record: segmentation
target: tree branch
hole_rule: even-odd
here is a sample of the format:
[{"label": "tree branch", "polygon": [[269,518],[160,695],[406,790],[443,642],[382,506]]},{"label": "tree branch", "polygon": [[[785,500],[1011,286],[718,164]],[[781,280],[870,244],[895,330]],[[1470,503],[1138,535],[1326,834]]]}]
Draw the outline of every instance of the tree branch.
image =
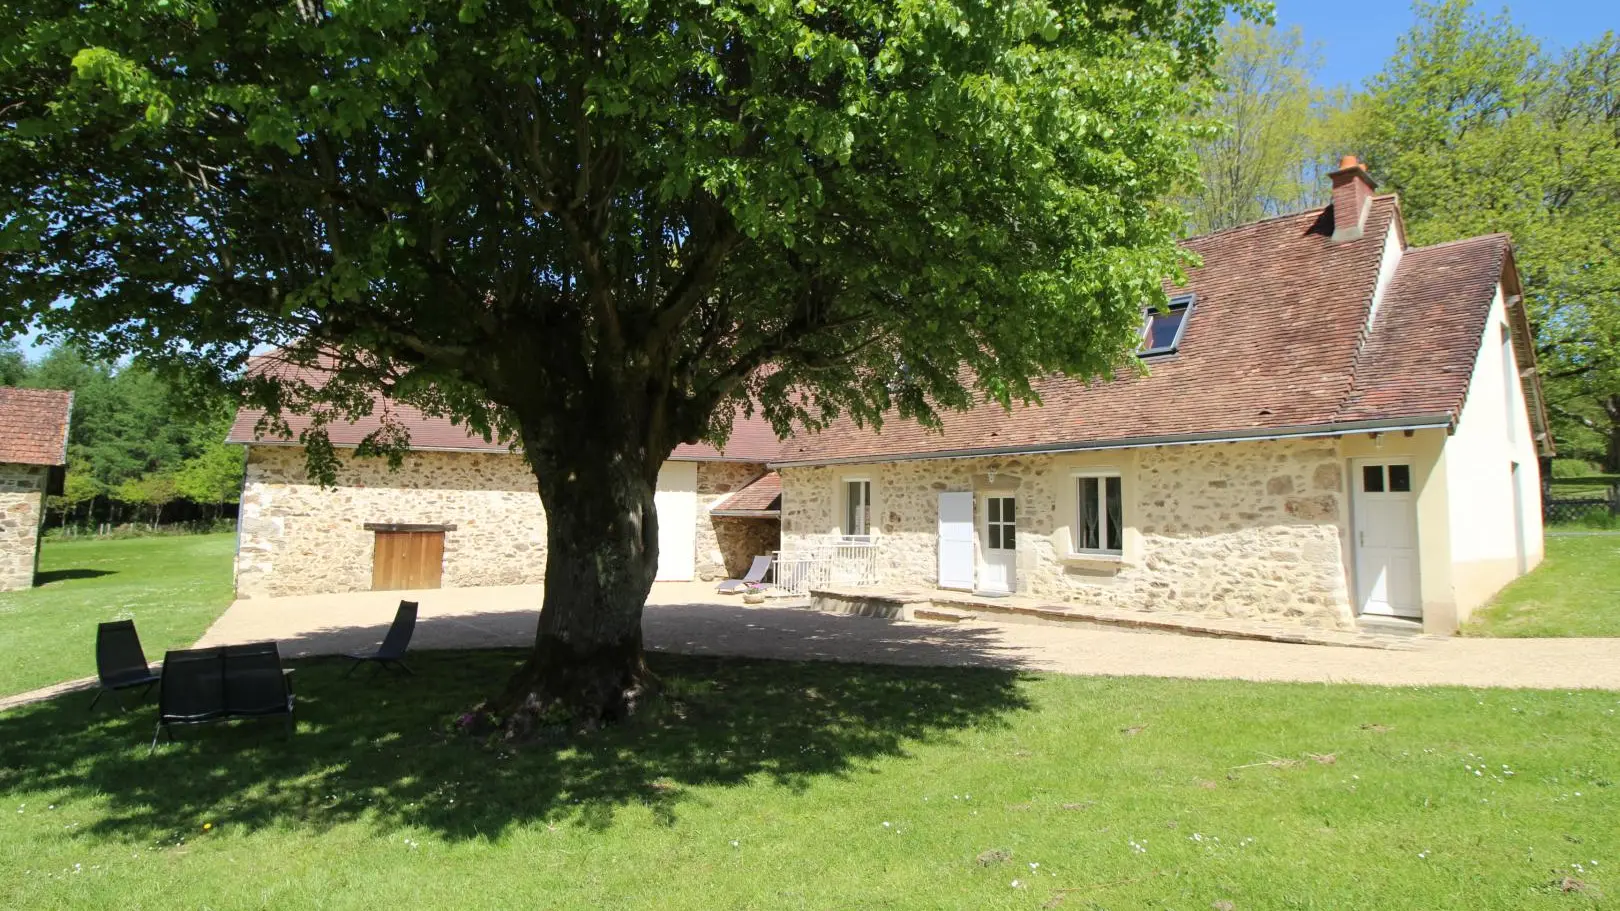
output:
[{"label": "tree branch", "polygon": [[[719,216],[723,223],[702,241],[702,249],[692,260],[652,315],[651,325],[646,335],[646,344],[649,351],[664,351],[668,343],[696,307],[712,290],[721,265],[740,240],[741,236],[722,209]],[[688,244],[697,245],[698,241],[693,237]]]}]

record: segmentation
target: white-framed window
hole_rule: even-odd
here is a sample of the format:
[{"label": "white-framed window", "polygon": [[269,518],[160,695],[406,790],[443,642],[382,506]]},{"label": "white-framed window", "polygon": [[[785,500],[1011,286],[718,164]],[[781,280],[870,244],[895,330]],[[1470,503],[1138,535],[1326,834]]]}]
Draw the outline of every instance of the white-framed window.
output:
[{"label": "white-framed window", "polygon": [[1138,352],[1139,356],[1147,356],[1173,353],[1178,349],[1193,308],[1194,296],[1189,293],[1172,298],[1165,310],[1150,308],[1145,311],[1141,342]]},{"label": "white-framed window", "polygon": [[985,499],[986,512],[986,548],[994,550],[1015,550],[1017,536],[1016,511],[1016,497],[1010,494],[1003,496],[992,495]]},{"label": "white-framed window", "polygon": [[1122,477],[1116,472],[1089,472],[1076,475],[1077,509],[1074,537],[1074,552],[1078,554],[1096,554],[1119,555],[1123,553],[1123,504]]},{"label": "white-framed window", "polygon": [[843,535],[847,537],[858,537],[867,536],[872,533],[871,513],[872,505],[870,480],[865,478],[845,478],[843,484],[844,516],[842,530]]}]

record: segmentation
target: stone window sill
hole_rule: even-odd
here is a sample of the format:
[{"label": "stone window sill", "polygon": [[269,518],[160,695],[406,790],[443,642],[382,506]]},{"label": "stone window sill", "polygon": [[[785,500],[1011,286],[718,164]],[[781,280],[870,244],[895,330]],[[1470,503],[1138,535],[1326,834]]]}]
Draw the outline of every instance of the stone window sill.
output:
[{"label": "stone window sill", "polygon": [[1122,554],[1094,553],[1070,553],[1063,556],[1063,562],[1067,565],[1075,566],[1118,569],[1129,565]]}]

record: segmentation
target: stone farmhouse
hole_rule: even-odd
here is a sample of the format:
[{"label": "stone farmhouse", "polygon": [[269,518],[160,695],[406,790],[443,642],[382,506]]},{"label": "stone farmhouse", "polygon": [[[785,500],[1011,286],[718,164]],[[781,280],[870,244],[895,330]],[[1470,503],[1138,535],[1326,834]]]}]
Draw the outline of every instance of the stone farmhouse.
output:
[{"label": "stone farmhouse", "polygon": [[31,588],[34,584],[47,495],[60,494],[65,477],[66,453],[73,394],[65,391],[0,387],[0,592]]},{"label": "stone farmhouse", "polygon": [[[760,422],[740,421],[725,450],[683,445],[659,477],[660,579],[712,578],[741,573],[753,555],[780,551],[779,576],[808,555],[859,554],[858,582],[896,589],[957,589],[1099,606],[1183,611],[1349,628],[1362,616],[1408,618],[1432,632],[1451,632],[1476,607],[1542,559],[1540,459],[1551,454],[1531,335],[1509,238],[1495,235],[1421,248],[1408,246],[1397,198],[1381,194],[1352,157],[1334,174],[1331,205],[1190,239],[1185,245],[1203,259],[1164,311],[1144,311],[1141,370],[1090,383],[1055,376],[1038,383],[1042,405],[948,413],[941,433],[896,420],[876,432],[846,424],[780,441]],[[236,579],[239,595],[537,582],[543,569],[544,516],[523,459],[451,425],[390,404],[411,430],[413,451],[398,473],[377,462],[351,460],[336,491],[306,482],[295,444],[254,439],[255,413],[242,413],[229,439],[248,445]],[[374,426],[334,428],[333,443],[353,445]]]}]

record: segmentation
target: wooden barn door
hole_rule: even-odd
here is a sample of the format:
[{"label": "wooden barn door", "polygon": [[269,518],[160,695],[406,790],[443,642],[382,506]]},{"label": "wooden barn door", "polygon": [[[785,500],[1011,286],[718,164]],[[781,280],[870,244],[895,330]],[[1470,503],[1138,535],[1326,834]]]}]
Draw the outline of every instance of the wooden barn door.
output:
[{"label": "wooden barn door", "polygon": [[444,543],[444,531],[387,531],[377,530],[375,538],[372,590],[400,590],[435,589],[441,586]]}]

